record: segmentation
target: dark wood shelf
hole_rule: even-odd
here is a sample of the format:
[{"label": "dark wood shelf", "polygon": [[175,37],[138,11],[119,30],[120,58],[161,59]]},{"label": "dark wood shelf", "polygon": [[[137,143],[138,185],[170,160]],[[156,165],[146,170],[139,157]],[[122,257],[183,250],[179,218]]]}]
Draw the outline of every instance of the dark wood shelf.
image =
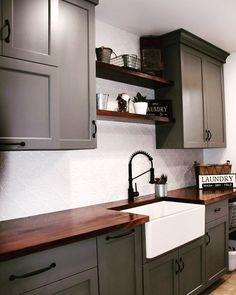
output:
[{"label": "dark wood shelf", "polygon": [[140,71],[130,69],[117,66],[110,64],[97,61],[96,62],[96,75],[97,77],[105,79],[124,83],[143,87],[153,89],[158,89],[170,86],[174,85],[173,84],[173,82],[172,82],[160,77],[151,75]]},{"label": "dark wood shelf", "polygon": [[101,120],[113,121],[126,122],[136,123],[151,124],[157,123],[158,124],[164,124],[173,123],[175,122],[174,118],[161,117],[159,116],[143,115],[131,113],[124,112],[120,112],[105,110],[97,110],[97,118]]}]

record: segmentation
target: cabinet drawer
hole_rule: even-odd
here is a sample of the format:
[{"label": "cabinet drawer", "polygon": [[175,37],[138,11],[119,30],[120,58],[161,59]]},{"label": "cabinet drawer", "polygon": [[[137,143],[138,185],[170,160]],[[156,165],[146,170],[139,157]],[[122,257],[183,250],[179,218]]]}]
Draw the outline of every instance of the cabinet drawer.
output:
[{"label": "cabinet drawer", "polygon": [[228,214],[228,200],[222,200],[224,201],[217,202],[213,204],[206,206],[206,223],[207,223],[214,220],[224,216]]},{"label": "cabinet drawer", "polygon": [[62,279],[66,277],[94,267],[97,265],[96,252],[96,239],[90,239],[88,240],[82,241],[44,251],[0,263],[0,278],[1,294],[16,295],[50,283],[54,281]]}]

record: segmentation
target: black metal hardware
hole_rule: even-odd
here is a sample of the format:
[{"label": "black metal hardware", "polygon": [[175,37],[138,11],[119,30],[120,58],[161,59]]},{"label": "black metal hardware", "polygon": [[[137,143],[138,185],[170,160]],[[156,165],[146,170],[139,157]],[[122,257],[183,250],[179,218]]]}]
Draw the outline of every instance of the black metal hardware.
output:
[{"label": "black metal hardware", "polygon": [[215,209],[214,210],[215,214],[216,213],[221,211],[221,208],[219,207]]},{"label": "black metal hardware", "polygon": [[10,142],[6,143],[8,142],[4,143],[5,142],[1,143],[0,142],[0,146],[19,146],[17,145],[21,146],[25,146],[27,144],[24,142]]},{"label": "black metal hardware", "polygon": [[181,273],[184,269],[185,265],[183,260],[181,256],[180,260],[180,264],[181,262],[182,266],[180,270]]},{"label": "black metal hardware", "polygon": [[206,241],[206,245],[209,245],[211,240],[210,236],[207,232],[206,235],[206,237],[209,239]]},{"label": "black metal hardware", "polygon": [[[128,179],[129,183],[128,194],[128,201],[129,203],[134,201],[134,197],[136,197],[137,196],[136,191],[135,193],[133,189],[132,182],[133,180],[149,172],[150,172],[150,179],[149,183],[155,183],[154,175],[153,160],[153,159],[147,152],[140,150],[138,151],[137,151],[131,155],[128,165],[128,175],[129,175]],[[151,168],[148,170],[134,177],[132,177],[132,161],[135,156],[137,155],[140,154],[144,155],[148,158],[151,163]]]},{"label": "black metal hardware", "polygon": [[135,183],[135,190],[133,194],[135,198],[136,197],[139,196],[139,192],[137,190],[137,183]]},{"label": "black metal hardware", "polygon": [[207,129],[205,130],[206,138],[205,136],[205,141],[208,141],[209,137],[209,134]]},{"label": "black metal hardware", "polygon": [[176,273],[176,276],[180,271],[180,265],[178,260],[176,258],[175,263],[177,265],[177,269],[175,273]]},{"label": "black metal hardware", "polygon": [[134,233],[135,230],[133,228],[132,230],[126,233],[121,234],[114,236],[106,236],[106,240],[110,240],[120,238],[126,236],[128,236]]},{"label": "black metal hardware", "polygon": [[7,28],[8,29],[7,36],[3,39],[6,43],[10,43],[10,41],[11,29],[9,20],[5,20],[5,23],[1,30],[2,31],[5,29],[3,28]]},{"label": "black metal hardware", "polygon": [[52,263],[47,267],[37,270],[21,275],[11,275],[9,278],[10,281],[13,281],[17,279],[22,279],[30,277],[47,271],[51,270],[51,269],[56,267],[56,263],[54,262]]},{"label": "black metal hardware", "polygon": [[95,129],[93,134],[92,135],[93,139],[94,138],[96,137],[97,129],[96,121],[94,120],[92,120],[92,124],[94,125]]},{"label": "black metal hardware", "polygon": [[212,137],[212,134],[210,130],[208,130],[209,134],[209,139],[208,140],[210,141]]}]

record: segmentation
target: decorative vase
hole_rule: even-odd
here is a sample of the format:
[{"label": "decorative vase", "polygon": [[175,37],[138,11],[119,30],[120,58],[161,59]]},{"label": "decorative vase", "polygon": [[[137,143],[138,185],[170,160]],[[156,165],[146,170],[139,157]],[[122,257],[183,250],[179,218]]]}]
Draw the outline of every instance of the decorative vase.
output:
[{"label": "decorative vase", "polygon": [[135,113],[137,114],[141,114],[146,115],[148,104],[147,102],[135,102],[134,105]]}]

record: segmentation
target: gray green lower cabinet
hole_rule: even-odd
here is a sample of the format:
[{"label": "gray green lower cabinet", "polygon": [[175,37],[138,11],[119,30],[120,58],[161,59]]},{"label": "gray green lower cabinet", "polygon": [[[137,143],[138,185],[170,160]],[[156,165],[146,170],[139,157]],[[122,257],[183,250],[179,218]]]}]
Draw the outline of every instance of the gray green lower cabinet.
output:
[{"label": "gray green lower cabinet", "polygon": [[53,283],[34,290],[29,292],[24,293],[24,294],[31,295],[50,295],[54,294],[67,295],[98,295],[97,280],[97,269],[95,268],[90,270],[89,270],[69,277],[62,280],[57,281]]},{"label": "gray green lower cabinet", "polygon": [[228,238],[228,215],[227,215],[206,224],[206,277],[206,281],[207,287],[213,283],[228,271],[228,242],[227,244]]},{"label": "gray green lower cabinet", "polygon": [[130,229],[115,231],[90,239],[73,243],[6,261],[0,262],[0,293],[10,295],[26,294],[31,295],[49,295],[53,294],[68,295],[168,295],[194,295],[199,294],[206,288],[227,272],[228,266],[227,244],[228,226],[227,201],[211,205],[206,207],[206,235],[190,242],[178,248],[152,259],[145,259],[145,244],[142,240],[144,233],[141,225]]},{"label": "gray green lower cabinet", "polygon": [[97,237],[98,261],[98,269],[99,281],[100,295],[143,295],[142,280],[142,251],[141,230],[141,226],[130,229],[114,232]]},{"label": "gray green lower cabinet", "polygon": [[146,263],[143,268],[144,282],[144,295],[171,295],[198,294],[205,289],[205,242],[204,237],[202,237],[181,247],[176,250],[169,252]]},{"label": "gray green lower cabinet", "polygon": [[144,264],[143,268],[144,284],[144,295],[159,295],[163,294],[168,295],[178,295],[178,274],[176,274],[177,269],[176,267],[176,263],[178,256],[178,251],[176,250],[155,259],[148,263]]},{"label": "gray green lower cabinet", "polygon": [[81,241],[28,255],[0,263],[0,294],[7,295],[33,294],[42,295],[56,294],[65,295],[98,295],[97,261],[96,248],[96,238]]}]

